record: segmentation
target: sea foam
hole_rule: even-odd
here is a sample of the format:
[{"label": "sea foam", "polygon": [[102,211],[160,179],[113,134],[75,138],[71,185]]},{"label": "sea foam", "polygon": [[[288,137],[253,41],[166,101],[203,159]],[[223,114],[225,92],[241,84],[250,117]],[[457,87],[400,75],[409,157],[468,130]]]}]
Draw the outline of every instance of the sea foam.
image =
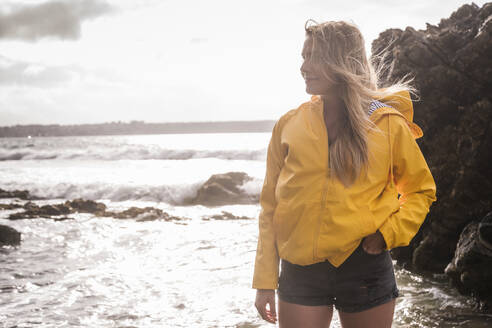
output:
[{"label": "sea foam", "polygon": [[23,148],[11,149],[0,149],[0,161],[39,160],[52,160],[57,159],[68,160],[114,160],[150,160],[154,159],[167,160],[182,160],[204,158],[214,158],[228,160],[248,160],[261,161],[265,160],[266,150],[264,149],[249,150],[245,149],[241,150],[204,150],[182,149],[167,149],[147,147],[147,148],[126,145],[120,148],[112,148],[106,149],[93,147],[85,150],[77,149],[62,149],[58,150],[50,149]]},{"label": "sea foam", "polygon": [[[188,205],[195,197],[198,191],[205,181],[199,181],[192,183],[170,184],[157,185],[139,184],[113,184],[90,182],[92,183],[56,183],[51,185],[31,183],[29,185],[8,183],[8,190],[19,190],[28,189],[31,195],[45,199],[61,199],[68,200],[77,198],[81,198],[98,201],[103,200],[118,201],[140,201],[161,202],[173,205]],[[247,195],[258,196],[261,188],[262,181],[259,179],[253,179],[238,187]]]}]

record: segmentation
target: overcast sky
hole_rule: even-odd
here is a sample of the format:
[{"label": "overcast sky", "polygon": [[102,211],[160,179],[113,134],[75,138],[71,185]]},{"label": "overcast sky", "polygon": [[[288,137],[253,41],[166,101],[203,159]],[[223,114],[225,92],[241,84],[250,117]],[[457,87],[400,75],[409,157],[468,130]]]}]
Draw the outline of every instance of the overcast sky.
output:
[{"label": "overcast sky", "polygon": [[[138,120],[149,122],[210,121],[275,119],[308,99],[299,71],[305,21],[310,18],[320,21],[347,19],[358,25],[365,37],[367,46],[385,29],[411,27],[424,30],[426,22],[437,25],[441,18],[446,18],[461,5],[470,2],[454,0],[439,1],[419,0],[330,1],[325,0],[143,0],[0,0],[0,126],[20,124],[75,124]],[[481,7],[487,1],[475,1]]]}]

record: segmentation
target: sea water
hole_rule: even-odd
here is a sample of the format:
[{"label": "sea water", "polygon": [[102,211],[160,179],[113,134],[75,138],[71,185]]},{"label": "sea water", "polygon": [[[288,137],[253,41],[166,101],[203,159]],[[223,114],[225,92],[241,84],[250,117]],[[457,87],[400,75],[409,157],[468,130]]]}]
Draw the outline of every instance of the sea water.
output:
[{"label": "sea water", "polygon": [[[265,172],[266,149],[270,138],[270,133],[232,133],[228,134],[180,134],[117,136],[8,138],[0,140],[0,188],[7,190],[27,189],[33,195],[44,199],[34,201],[39,205],[59,203],[79,197],[105,203],[109,210],[120,211],[133,206],[152,206],[189,220],[171,222],[161,221],[139,222],[129,219],[100,218],[88,213],[70,214],[73,220],[30,219],[11,221],[6,219],[10,214],[23,209],[0,211],[0,224],[11,226],[22,233],[22,244],[17,247],[0,247],[0,326],[9,327],[273,327],[259,318],[254,307],[255,292],[251,285],[258,230],[259,204],[210,207],[200,205],[188,206],[184,200],[192,198],[210,175],[229,172],[245,172],[254,179],[239,187],[247,194],[259,195]],[[447,279],[441,275],[423,277],[396,267],[397,282],[402,296],[397,299],[394,327],[490,327],[492,322],[489,317],[472,312],[472,301],[448,286]],[[206,220],[210,216],[226,211],[238,216],[248,216],[251,220]],[[335,314],[332,327],[341,327]],[[0,203],[21,202],[9,199],[0,199]]]}]

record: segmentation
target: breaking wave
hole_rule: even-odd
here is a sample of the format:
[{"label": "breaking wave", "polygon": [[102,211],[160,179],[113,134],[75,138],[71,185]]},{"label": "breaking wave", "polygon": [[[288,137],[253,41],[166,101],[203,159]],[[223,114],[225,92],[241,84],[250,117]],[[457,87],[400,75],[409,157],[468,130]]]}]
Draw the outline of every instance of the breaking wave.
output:
[{"label": "breaking wave", "polygon": [[248,160],[263,161],[266,157],[266,149],[244,150],[198,150],[186,149],[180,150],[156,148],[158,149],[126,146],[118,149],[110,148],[112,149],[91,148],[86,150],[80,149],[65,149],[61,150],[47,149],[37,149],[32,147],[14,148],[10,149],[6,148],[0,149],[0,161],[35,160],[50,160],[57,159],[68,160],[72,159],[93,160],[182,160],[202,158],[216,158],[226,160]]}]

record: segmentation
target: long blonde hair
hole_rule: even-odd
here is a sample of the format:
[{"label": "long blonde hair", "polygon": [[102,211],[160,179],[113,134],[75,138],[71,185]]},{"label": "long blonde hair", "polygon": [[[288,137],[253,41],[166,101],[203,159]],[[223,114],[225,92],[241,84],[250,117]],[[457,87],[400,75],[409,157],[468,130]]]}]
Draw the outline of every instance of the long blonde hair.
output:
[{"label": "long blonde hair", "polygon": [[[345,110],[336,140],[330,145],[330,169],[333,175],[337,178],[347,187],[354,183],[368,163],[368,144],[367,137],[369,130],[374,128],[374,124],[370,120],[367,113],[371,102],[376,99],[380,99],[399,91],[406,90],[415,94],[415,90],[410,84],[411,80],[406,76],[392,85],[382,89],[380,85],[380,74],[386,70],[384,58],[385,54],[378,54],[379,63],[376,70],[373,64],[367,59],[363,37],[356,25],[343,21],[331,21],[319,23],[310,19],[305,24],[306,37],[312,37],[312,43],[311,56],[322,64],[322,74],[331,82],[336,85],[345,106]],[[310,22],[315,24],[307,26]]]}]

